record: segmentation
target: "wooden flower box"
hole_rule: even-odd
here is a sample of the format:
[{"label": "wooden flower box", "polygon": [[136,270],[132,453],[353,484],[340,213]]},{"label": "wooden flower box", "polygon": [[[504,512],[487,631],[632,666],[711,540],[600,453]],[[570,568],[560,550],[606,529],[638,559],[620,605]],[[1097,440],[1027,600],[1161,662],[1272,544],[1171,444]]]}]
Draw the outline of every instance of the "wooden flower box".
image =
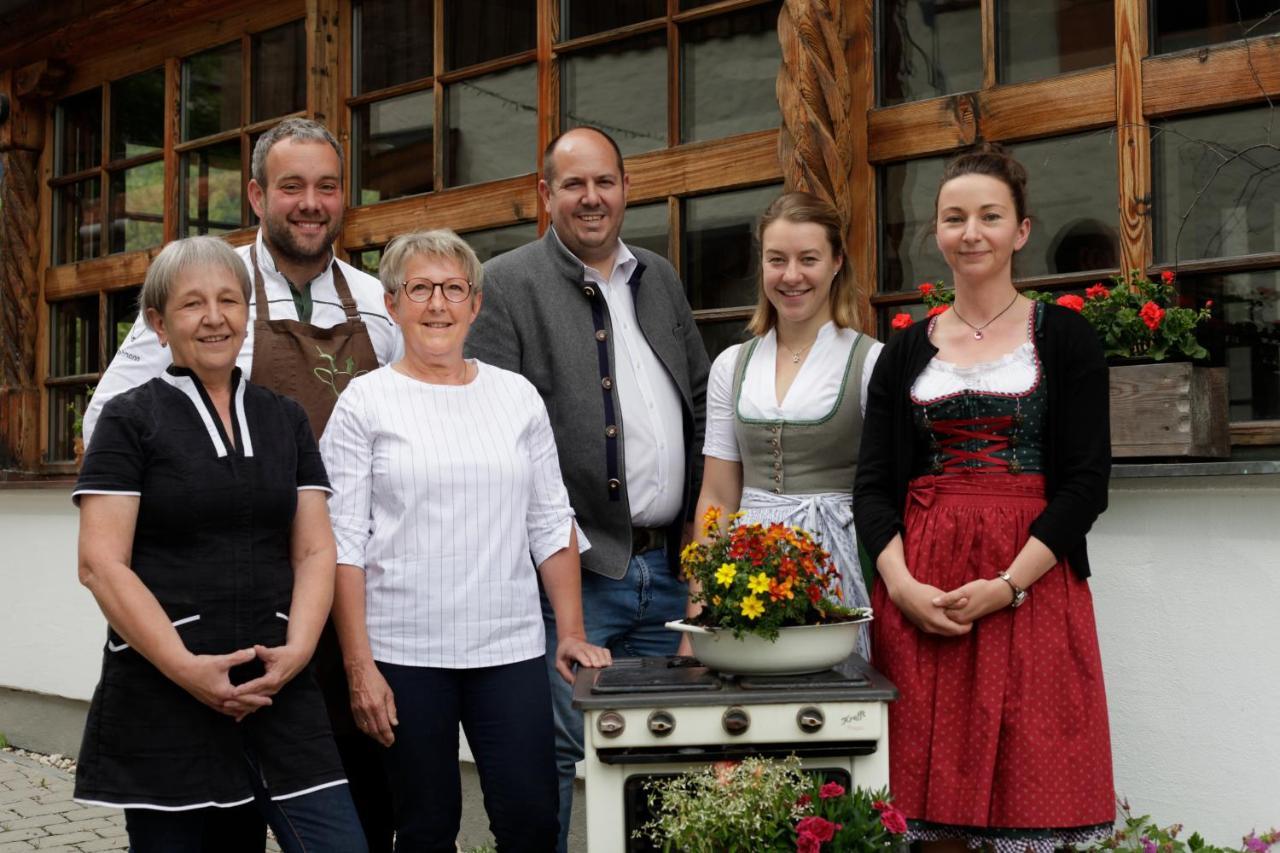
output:
[{"label": "wooden flower box", "polygon": [[1110,370],[1110,409],[1112,456],[1118,458],[1141,457],[1227,457],[1230,451],[1226,368],[1199,367],[1187,362],[1157,363],[1112,366]]}]

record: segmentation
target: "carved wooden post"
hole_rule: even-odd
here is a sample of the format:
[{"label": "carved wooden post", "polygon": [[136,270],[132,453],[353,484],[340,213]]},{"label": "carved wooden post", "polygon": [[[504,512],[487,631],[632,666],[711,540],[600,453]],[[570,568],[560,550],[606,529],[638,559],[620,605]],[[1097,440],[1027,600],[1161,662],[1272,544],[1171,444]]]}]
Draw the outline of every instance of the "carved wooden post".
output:
[{"label": "carved wooden post", "polygon": [[39,462],[39,394],[36,345],[38,321],[40,237],[39,158],[44,141],[45,99],[52,94],[52,87],[61,77],[62,69],[44,62],[0,75],[0,94],[6,98],[9,116],[0,126],[0,262],[0,455],[0,469],[35,470]]},{"label": "carved wooden post", "polygon": [[841,215],[859,299],[859,312],[864,330],[873,328],[869,299],[874,271],[874,185],[871,168],[867,161],[866,118],[872,58],[870,16],[857,14],[858,0],[786,0],[779,17],[778,30],[782,59],[776,89],[783,124],[779,136],[779,158],[787,190],[805,190],[830,201]]}]

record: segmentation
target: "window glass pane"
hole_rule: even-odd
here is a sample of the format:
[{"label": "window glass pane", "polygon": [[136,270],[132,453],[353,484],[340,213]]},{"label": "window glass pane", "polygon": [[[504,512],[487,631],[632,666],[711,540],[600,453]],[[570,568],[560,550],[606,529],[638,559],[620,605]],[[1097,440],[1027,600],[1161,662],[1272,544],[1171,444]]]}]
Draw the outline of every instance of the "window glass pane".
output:
[{"label": "window glass pane", "polygon": [[305,78],[306,60],[305,32],[303,22],[297,21],[252,36],[251,76],[252,96],[252,121],[256,122],[304,110],[306,106]]},{"label": "window glass pane", "polygon": [[1179,289],[1197,307],[1211,299],[1213,315],[1199,339],[1210,351],[1211,364],[1229,368],[1230,420],[1270,420],[1280,418],[1280,270],[1190,276],[1179,281]]},{"label": "window glass pane", "polygon": [[81,436],[77,426],[77,421],[81,420],[88,403],[90,384],[78,384],[66,386],[54,386],[49,389],[50,415],[49,419],[50,437],[48,449],[48,462],[72,461],[75,457],[74,438]]},{"label": "window glass pane", "polygon": [[1196,2],[1181,0],[1156,0],[1151,5],[1153,47],[1154,53],[1166,53],[1249,37],[1272,35],[1280,32],[1280,15],[1276,14],[1275,0],[1200,0]]},{"label": "window glass pane", "polygon": [[58,188],[55,192],[55,263],[70,263],[95,257],[100,254],[101,229],[100,180],[95,178]]},{"label": "window glass pane", "polygon": [[460,68],[533,49],[536,43],[536,1],[531,0],[468,0],[461,2],[445,2],[445,69]]},{"label": "window glass pane", "polygon": [[353,109],[355,151],[353,200],[358,204],[366,204],[432,190],[433,186],[433,138],[434,94],[432,88]]},{"label": "window glass pane", "polygon": [[119,160],[162,151],[164,143],[164,69],[158,68],[111,83],[111,143],[110,156],[112,160]]},{"label": "window glass pane", "polygon": [[[1020,278],[1094,270],[1112,271],[1119,269],[1116,158],[1113,135],[1097,133],[1055,138],[1011,146],[1011,151],[1029,171],[1028,204],[1032,220],[1031,237],[1014,260],[1014,276]],[[924,281],[950,280],[950,273],[936,246],[934,235],[935,200],[944,164],[949,157],[914,160],[883,167],[880,171],[881,225],[881,291],[911,290]],[[1080,170],[1079,163],[1091,163],[1089,170]]]},{"label": "window glass pane", "polygon": [[1261,108],[1173,119],[1159,123],[1152,135],[1155,256],[1159,261],[1172,263],[1197,259],[1236,256],[1280,250],[1280,153],[1270,145],[1271,108]]},{"label": "window glass pane", "polygon": [[475,252],[478,258],[483,262],[511,250],[538,239],[536,222],[529,222],[503,227],[469,232],[462,235]]},{"label": "window glass pane", "polygon": [[57,174],[70,174],[99,165],[101,156],[102,134],[102,94],[100,88],[95,88],[78,95],[62,100],[58,105],[56,115],[57,135],[59,150]]},{"label": "window glass pane", "polygon": [[448,135],[446,153],[448,186],[457,186],[535,172],[537,137],[536,65],[531,64],[450,85],[446,91],[446,111],[448,119]]},{"label": "window glass pane", "polygon": [[724,349],[747,340],[749,336],[746,330],[747,319],[734,319],[721,321],[701,322],[697,324],[709,357],[713,361]]},{"label": "window glass pane", "polygon": [[99,302],[97,294],[75,299],[52,303],[50,307],[51,360],[50,375],[55,377],[70,376],[99,372],[99,331],[98,320]]},{"label": "window glass pane", "polygon": [[665,32],[657,32],[618,42],[612,42],[603,48],[570,54],[561,61],[562,111],[561,127],[564,131],[584,124],[604,128],[617,142],[625,156],[665,147],[667,143],[667,55]]},{"label": "window glass pane", "polygon": [[190,56],[183,63],[182,108],[182,140],[196,139],[240,126],[242,122],[241,97],[242,63],[239,41]]},{"label": "window glass pane", "polygon": [[397,84],[431,76],[433,72],[432,3],[407,3],[402,0],[362,0],[355,8],[355,77],[357,93],[372,91]]},{"label": "window glass pane", "polygon": [[689,199],[684,202],[683,271],[691,305],[695,310],[754,305],[756,301],[759,260],[753,237],[756,222],[767,206],[781,191],[780,186],[767,186]]},{"label": "window glass pane", "polygon": [[879,5],[880,34],[879,65],[879,82],[880,104],[888,105],[980,88],[983,74],[982,42],[979,0],[952,0],[943,4],[930,0],[883,0]]},{"label": "window glass pane", "polygon": [[685,11],[713,4],[722,0],[680,0],[679,7],[680,11]]},{"label": "window glass pane", "polygon": [[722,137],[779,126],[780,118],[775,91],[780,59],[780,50],[776,29],[780,5],[771,3],[731,14],[709,18],[682,27],[681,142],[692,142]]},{"label": "window glass pane", "polygon": [[1114,63],[1114,0],[1000,0],[997,34],[999,40],[998,59],[998,78],[1000,83],[1014,83],[1047,78],[1058,74]]},{"label": "window glass pane", "polygon": [[138,315],[138,298],[141,290],[140,286],[107,294],[107,325],[106,358],[108,362],[123,344]]},{"label": "window glass pane", "polygon": [[160,245],[163,241],[164,187],[164,161],[156,161],[141,166],[110,174],[110,252],[130,251]]},{"label": "window glass pane", "polygon": [[562,39],[572,39],[665,16],[666,12],[666,0],[613,0],[607,3],[596,0],[565,0],[562,6]]},{"label": "window glass pane", "polygon": [[621,239],[630,245],[642,247],[669,259],[669,228],[668,206],[666,202],[661,202],[627,207],[624,218]]},{"label": "window glass pane", "polygon": [[378,276],[378,269],[381,259],[382,253],[382,249],[372,249],[359,252],[352,253],[350,257],[350,263],[356,268],[376,277]]},{"label": "window glass pane", "polygon": [[242,227],[242,207],[241,196],[243,184],[241,173],[240,139],[232,140],[183,154],[183,224],[181,230],[184,236],[225,233]]}]

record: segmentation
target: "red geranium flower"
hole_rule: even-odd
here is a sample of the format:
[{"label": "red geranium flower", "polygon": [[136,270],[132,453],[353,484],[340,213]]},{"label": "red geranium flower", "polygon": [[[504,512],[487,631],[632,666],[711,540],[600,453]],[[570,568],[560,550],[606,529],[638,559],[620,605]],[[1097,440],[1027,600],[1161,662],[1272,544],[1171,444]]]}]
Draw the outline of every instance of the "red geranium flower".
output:
[{"label": "red geranium flower", "polygon": [[934,285],[931,283],[925,282],[927,283],[922,283],[919,287],[919,291],[923,296],[927,296],[931,294],[934,289]]},{"label": "red geranium flower", "polygon": [[1205,303],[1205,308],[1208,309],[1212,308],[1214,301],[1211,299]]},{"label": "red geranium flower", "polygon": [[824,784],[820,787],[819,795],[821,799],[827,799],[839,797],[845,794],[846,789],[837,782],[832,781]]},{"label": "red geranium flower", "polygon": [[809,835],[821,842],[830,841],[842,825],[834,823],[818,816],[807,816],[798,821],[796,829],[800,835]]},{"label": "red geranium flower", "polygon": [[1109,289],[1099,282],[1086,289],[1086,296],[1091,299],[1104,299],[1109,297],[1110,293]]},{"label": "red geranium flower", "polygon": [[1166,270],[1161,273],[1162,282],[1166,284],[1172,284],[1175,280],[1175,273],[1171,270]]},{"label": "red geranium flower", "polygon": [[821,843],[814,835],[807,833],[799,833],[797,837],[796,847],[797,853],[819,853],[821,847]]},{"label": "red geranium flower", "polygon": [[880,815],[880,819],[882,824],[888,832],[895,834],[900,834],[904,833],[908,830],[906,819],[902,812],[890,805],[883,810]]},{"label": "red geranium flower", "polygon": [[1149,301],[1140,308],[1139,315],[1143,322],[1147,325],[1150,330],[1155,331],[1160,325],[1165,315],[1165,311],[1153,301]]},{"label": "red geranium flower", "polygon": [[1077,312],[1081,312],[1084,306],[1084,299],[1078,295],[1072,294],[1067,294],[1060,297],[1056,300],[1057,304],[1068,308]]},{"label": "red geranium flower", "polygon": [[938,305],[929,309],[927,316],[929,317],[933,317],[941,314],[948,310],[949,306],[947,305]]},{"label": "red geranium flower", "polygon": [[895,315],[891,322],[892,329],[901,330],[908,328],[913,322],[910,314],[902,312]]}]

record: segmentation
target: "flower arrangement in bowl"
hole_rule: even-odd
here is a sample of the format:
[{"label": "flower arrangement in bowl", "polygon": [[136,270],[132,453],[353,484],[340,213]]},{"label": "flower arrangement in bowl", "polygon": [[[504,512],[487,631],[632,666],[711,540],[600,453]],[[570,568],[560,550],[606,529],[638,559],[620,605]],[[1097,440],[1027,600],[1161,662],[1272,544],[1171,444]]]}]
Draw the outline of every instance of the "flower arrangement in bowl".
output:
[{"label": "flower arrangement in bowl", "polygon": [[844,786],[823,777],[821,771],[811,774],[802,771],[799,759],[793,756],[781,761],[749,757],[740,762],[720,762],[704,769],[661,779],[648,783],[648,801],[653,818],[636,832],[637,838],[645,838],[665,851],[771,853],[775,851],[878,853],[902,848],[907,825],[905,817],[891,803],[888,791],[846,790]]},{"label": "flower arrangement in bowl", "polygon": [[703,664],[722,672],[741,674],[793,674],[825,670],[844,660],[855,647],[861,624],[872,618],[870,608],[849,608],[840,603],[840,576],[829,555],[805,529],[778,524],[740,523],[741,513],[730,514],[727,526],[721,527],[722,509],[712,506],[702,519],[705,542],[693,542],[682,551],[681,566],[691,585],[693,602],[703,605],[700,614],[692,619],[668,623],[669,628],[690,633],[694,654]]},{"label": "flower arrangement in bowl", "polygon": [[[1187,359],[1203,359],[1209,354],[1196,338],[1196,328],[1210,317],[1211,299],[1198,309],[1179,305],[1174,272],[1166,269],[1154,282],[1139,270],[1132,270],[1128,277],[1113,276],[1110,288],[1099,281],[1086,289],[1084,295],[1044,293],[1030,290],[1022,294],[1037,301],[1064,306],[1081,314],[1096,329],[1108,358],[1140,358],[1159,362],[1177,354]],[[954,291],[946,288],[939,282],[920,284],[919,291],[931,317],[946,311],[954,299]],[[909,314],[899,312],[890,323],[896,330],[905,328],[913,322]]]}]

